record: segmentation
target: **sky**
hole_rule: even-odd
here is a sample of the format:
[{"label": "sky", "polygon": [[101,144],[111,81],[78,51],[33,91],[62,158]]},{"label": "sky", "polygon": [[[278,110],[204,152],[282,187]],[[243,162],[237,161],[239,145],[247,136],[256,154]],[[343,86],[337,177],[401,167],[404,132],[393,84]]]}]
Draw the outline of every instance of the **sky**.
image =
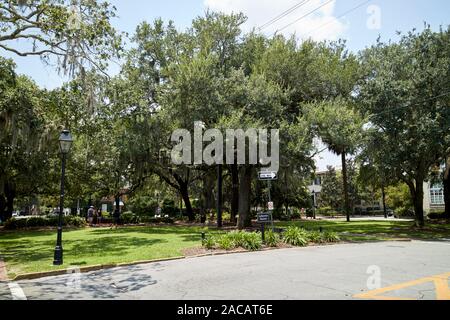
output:
[{"label": "sky", "polygon": [[[415,28],[421,31],[426,21],[436,31],[441,25],[446,26],[450,24],[450,1],[446,0],[288,0],[168,0],[161,1],[152,0],[109,0],[117,9],[118,17],[112,21],[116,28],[132,35],[137,25],[143,21],[152,21],[160,16],[164,21],[173,20],[178,29],[183,30],[189,27],[194,18],[201,15],[208,9],[227,13],[242,12],[247,15],[249,21],[243,26],[244,32],[256,29],[269,36],[279,32],[287,36],[294,34],[300,39],[311,38],[317,40],[329,40],[346,39],[349,50],[356,52],[375,43],[378,37],[385,41],[398,39],[397,31],[407,32]],[[46,66],[36,57],[21,58],[0,50],[0,56],[13,58],[17,65],[17,72],[32,77],[40,86],[50,89],[60,86],[67,78],[62,77],[50,66]],[[340,159],[326,151],[316,158],[318,170],[324,171],[327,165],[340,166]],[[112,65],[109,71],[111,74],[118,73],[119,67]],[[274,22],[267,24],[289,9],[291,9],[286,15]]]}]

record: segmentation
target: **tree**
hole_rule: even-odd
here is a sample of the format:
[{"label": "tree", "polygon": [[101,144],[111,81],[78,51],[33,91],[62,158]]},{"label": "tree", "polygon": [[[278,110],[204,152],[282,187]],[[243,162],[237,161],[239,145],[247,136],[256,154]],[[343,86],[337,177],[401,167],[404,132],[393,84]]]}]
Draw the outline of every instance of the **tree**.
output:
[{"label": "tree", "polygon": [[328,166],[327,171],[322,180],[322,190],[320,196],[320,205],[325,207],[329,207],[335,210],[339,210],[343,207],[342,202],[342,185],[339,181],[335,168]]},{"label": "tree", "polygon": [[317,136],[321,138],[324,143],[328,146],[329,150],[342,157],[342,170],[343,190],[344,206],[348,223],[350,220],[351,209],[350,204],[346,154],[354,154],[362,140],[363,132],[363,127],[364,121],[358,112],[353,109],[350,101],[343,98],[338,98],[332,101],[326,101],[314,104],[307,105],[305,109],[308,119],[313,123]]},{"label": "tree", "polygon": [[[20,56],[40,56],[44,62],[50,63],[55,57],[61,70],[72,75],[84,70],[86,63],[100,71],[105,68],[105,64],[111,57],[115,57],[121,48],[121,39],[109,22],[115,15],[115,9],[106,2],[87,0],[72,1],[66,0],[3,0],[0,4],[0,16],[2,23],[0,27],[0,49],[11,52]],[[16,40],[20,40],[25,46],[17,46]]]},{"label": "tree", "polygon": [[[47,192],[51,185],[53,174],[51,169],[57,154],[57,132],[50,122],[48,116],[45,112],[45,93],[38,88],[31,80],[23,76],[17,76],[14,71],[15,67],[11,60],[0,59],[0,175],[0,218],[3,222],[12,216],[14,205],[14,200],[21,195],[32,195]],[[48,180],[50,184],[41,184],[44,179]]]},{"label": "tree", "polygon": [[450,122],[449,97],[448,89],[450,84],[450,68],[444,66],[450,65],[450,29],[433,32],[428,26],[421,34],[414,31],[402,36],[400,42],[395,44],[379,43],[362,53],[362,60],[366,69],[366,76],[359,89],[360,109],[370,118],[371,135],[378,144],[378,150],[384,154],[383,162],[395,172],[396,177],[408,185],[414,205],[417,225],[424,226],[425,222],[423,205],[424,193],[423,185],[427,178],[431,167],[445,159],[450,137],[448,126]]}]

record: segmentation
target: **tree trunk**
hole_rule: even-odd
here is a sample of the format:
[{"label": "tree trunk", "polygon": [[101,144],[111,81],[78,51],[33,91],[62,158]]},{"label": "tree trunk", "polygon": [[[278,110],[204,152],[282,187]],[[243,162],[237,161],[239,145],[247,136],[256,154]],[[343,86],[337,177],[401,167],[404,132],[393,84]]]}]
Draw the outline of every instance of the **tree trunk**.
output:
[{"label": "tree trunk", "polygon": [[386,204],[386,192],[384,184],[383,183],[381,190],[382,188],[382,198],[383,204],[384,216],[386,220],[388,218],[388,214]]},{"label": "tree trunk", "polygon": [[415,183],[411,182],[408,183],[413,201],[414,208],[416,221],[416,226],[421,227],[425,226],[424,211],[423,207],[424,197],[424,191],[423,187],[424,179],[420,178],[419,178],[417,179],[416,179]]},{"label": "tree trunk", "polygon": [[6,221],[5,217],[6,201],[6,200],[4,196],[0,194],[0,219],[2,222]]},{"label": "tree trunk", "polygon": [[16,192],[15,185],[8,182],[5,186],[6,205],[6,209],[4,215],[5,221],[11,218],[12,218],[14,207],[14,200],[16,196]]},{"label": "tree trunk", "polygon": [[250,211],[251,205],[250,201],[251,193],[252,171],[252,166],[243,166],[241,169],[240,178],[239,201],[239,211],[238,228],[241,230],[251,226],[251,216]]},{"label": "tree trunk", "polygon": [[450,157],[448,157],[446,161],[446,170],[444,174],[443,184],[444,186],[444,194],[445,208],[445,212],[444,216],[446,219],[450,219]]},{"label": "tree trunk", "polygon": [[231,222],[235,224],[237,222],[236,218],[238,213],[239,205],[239,169],[237,165],[236,164],[231,166],[232,180],[232,193],[231,214]]},{"label": "tree trunk", "polygon": [[347,218],[347,222],[350,222],[350,204],[348,190],[347,168],[345,150],[341,155],[342,159],[342,164],[343,180],[344,200],[344,205]]},{"label": "tree trunk", "polygon": [[188,189],[187,185],[183,185],[180,189],[180,193],[185,204],[187,214],[190,222],[191,222],[195,221],[195,217],[191,203],[188,191]]}]

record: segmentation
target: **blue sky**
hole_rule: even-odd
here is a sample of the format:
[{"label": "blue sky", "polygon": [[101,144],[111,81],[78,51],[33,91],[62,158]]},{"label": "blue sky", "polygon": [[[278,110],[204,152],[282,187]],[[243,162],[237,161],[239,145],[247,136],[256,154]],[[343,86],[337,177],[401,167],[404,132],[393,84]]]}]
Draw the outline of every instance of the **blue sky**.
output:
[{"label": "blue sky", "polygon": [[[363,0],[222,0],[167,0],[163,1],[149,0],[109,0],[116,7],[119,17],[112,22],[117,29],[132,34],[139,23],[145,20],[150,21],[161,16],[164,20],[173,20],[179,29],[186,29],[195,17],[203,14],[207,8],[228,13],[242,11],[248,16],[248,21],[243,30],[249,30],[262,25],[286,10],[303,1],[303,5],[282,19],[263,30],[265,34],[270,35],[290,24],[282,33],[288,35],[294,32],[299,38],[312,37],[317,40],[342,38],[347,40],[348,48],[355,52],[373,44],[380,35],[383,40],[398,39],[396,31],[406,32],[414,28],[421,29],[425,20],[436,30],[441,25],[447,26],[450,22],[450,0],[375,0],[367,2]],[[59,86],[65,79],[56,73],[52,67],[44,66],[39,59],[30,57],[21,58],[0,50],[0,55],[13,58],[17,64],[17,71],[33,78],[39,85],[50,89]],[[339,159],[326,152],[318,160],[319,170],[324,170],[328,164],[339,165]],[[319,10],[293,24],[293,22],[315,9],[322,6]],[[111,67],[111,73],[117,72],[118,67]],[[342,17],[341,15],[355,8],[358,8]]]}]

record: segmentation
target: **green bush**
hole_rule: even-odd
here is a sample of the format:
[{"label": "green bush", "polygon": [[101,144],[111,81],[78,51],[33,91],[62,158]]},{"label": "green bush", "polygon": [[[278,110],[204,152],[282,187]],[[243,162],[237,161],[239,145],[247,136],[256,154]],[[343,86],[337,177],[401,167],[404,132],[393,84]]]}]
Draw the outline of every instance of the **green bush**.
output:
[{"label": "green bush", "polygon": [[31,217],[27,219],[26,220],[26,227],[30,228],[39,227],[44,227],[49,226],[49,219],[48,219],[44,217]]},{"label": "green bush", "polygon": [[270,231],[266,233],[265,239],[266,245],[268,245],[270,247],[277,247],[279,244],[281,240],[279,234],[274,232],[271,229]]},{"label": "green bush", "polygon": [[7,230],[13,230],[22,229],[27,227],[26,223],[27,223],[26,219],[20,219],[10,218],[12,219],[8,219],[4,224],[4,228]]},{"label": "green bush", "polygon": [[139,224],[141,220],[140,217],[132,213],[128,212],[121,214],[121,222],[126,225],[131,224]]},{"label": "green bush", "polygon": [[318,244],[326,242],[323,236],[324,234],[320,232],[316,231],[310,231],[312,232],[308,232],[308,238],[309,242],[318,243]]},{"label": "green bush", "polygon": [[227,250],[231,250],[236,248],[235,244],[231,238],[226,235],[221,237],[220,237],[217,242],[217,246],[218,245],[220,249]]},{"label": "green bush", "polygon": [[235,247],[244,247],[245,243],[245,232],[239,231],[232,231],[234,232],[227,233],[226,236],[227,237],[233,242]]},{"label": "green bush", "polygon": [[[37,216],[35,217],[31,217],[24,219],[17,219],[13,218],[6,221],[4,227],[8,230],[15,230],[29,228],[56,227],[57,227],[59,223],[59,217],[55,216],[46,217],[44,216]],[[64,226],[80,228],[85,226],[87,224],[83,218],[76,216],[65,216],[63,218],[62,225]]]},{"label": "green bush", "polygon": [[243,244],[244,249],[252,251],[256,251],[261,249],[262,247],[262,242],[261,235],[257,233],[244,233],[244,246]]},{"label": "green bush", "polygon": [[241,247],[247,250],[254,251],[262,249],[262,244],[261,235],[257,233],[251,233],[239,231],[234,231],[226,234],[216,236],[208,235],[203,242],[203,246],[208,249],[212,249],[219,248],[226,250],[230,250]]},{"label": "green bush", "polygon": [[444,219],[444,217],[445,213],[443,212],[431,212],[428,216],[429,219],[433,220],[437,220]]},{"label": "green bush", "polygon": [[323,241],[327,243],[335,243],[340,241],[341,240],[337,233],[333,232],[326,232],[322,234],[323,240]]},{"label": "green bush", "polygon": [[87,226],[86,225],[86,221],[82,217],[76,216],[68,216],[64,217],[64,224],[68,226],[79,228]]},{"label": "green bush", "polygon": [[283,236],[284,238],[284,242],[290,245],[302,247],[300,246],[306,246],[308,243],[308,235],[306,231],[297,227],[289,227],[286,231]]},{"label": "green bush", "polygon": [[203,243],[202,243],[204,247],[210,250],[215,249],[216,245],[216,238],[210,234],[206,236],[205,240],[203,240]]}]

